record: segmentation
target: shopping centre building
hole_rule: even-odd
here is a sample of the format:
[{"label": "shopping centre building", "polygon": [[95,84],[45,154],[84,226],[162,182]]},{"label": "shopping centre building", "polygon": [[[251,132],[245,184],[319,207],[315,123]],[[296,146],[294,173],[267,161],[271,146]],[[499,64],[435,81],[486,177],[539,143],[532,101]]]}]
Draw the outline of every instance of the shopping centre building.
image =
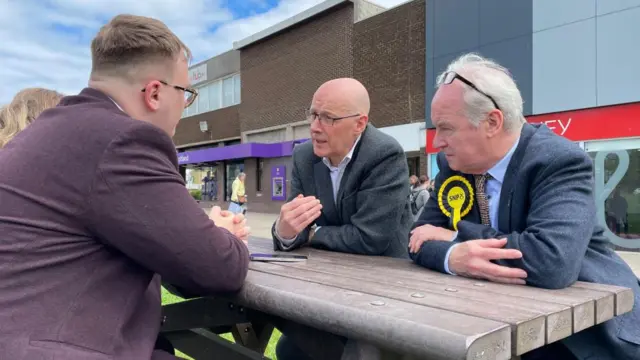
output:
[{"label": "shopping centre building", "polygon": [[376,127],[398,139],[405,149],[409,166],[413,175],[427,172],[425,148],[426,135],[424,106],[425,52],[425,1],[414,1],[388,10],[366,1],[329,0],[291,18],[235,43],[232,50],[190,68],[190,77],[200,94],[195,104],[187,109],[174,137],[179,153],[179,161],[189,189],[202,189],[202,178],[215,178],[213,198],[222,204],[229,200],[232,181],[241,170],[247,174],[246,183],[249,210],[259,212],[278,212],[286,197],[291,173],[291,155],[294,145],[310,138],[309,127],[304,115],[310,104],[314,92],[323,82],[340,77],[353,77],[362,81],[369,91],[372,104],[370,120]]},{"label": "shopping centre building", "polygon": [[309,137],[309,126],[304,120],[304,109],[308,107],[314,91],[323,81],[342,76],[353,77],[363,82],[370,92],[372,104],[370,122],[394,137],[404,146],[411,174],[435,176],[438,172],[432,140],[434,132],[429,116],[436,76],[453,59],[463,53],[474,51],[500,62],[512,72],[523,94],[527,121],[534,123],[543,122],[560,135],[578,143],[594,159],[595,191],[599,221],[607,225],[607,235],[615,245],[628,249],[640,248],[640,167],[640,70],[636,63],[639,51],[633,38],[640,32],[640,0],[415,0],[387,10],[367,1],[330,0],[236,43],[233,50],[191,67],[191,79],[200,89],[199,101],[187,110],[175,136],[182,169],[190,188],[199,189],[207,171],[216,176],[217,197],[220,203],[228,199],[231,182],[239,171],[247,173],[246,185],[250,211],[277,212],[286,197],[291,168],[291,152],[294,146]]}]

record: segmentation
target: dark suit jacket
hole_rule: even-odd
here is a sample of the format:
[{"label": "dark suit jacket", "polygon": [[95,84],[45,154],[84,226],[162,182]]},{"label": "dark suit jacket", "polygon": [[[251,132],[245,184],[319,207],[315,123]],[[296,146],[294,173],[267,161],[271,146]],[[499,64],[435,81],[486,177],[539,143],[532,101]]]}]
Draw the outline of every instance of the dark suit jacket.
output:
[{"label": "dark suit jacket", "polygon": [[150,359],[161,321],[160,277],[194,293],[205,294],[234,291],[240,288],[247,273],[248,252],[245,246],[226,230],[216,227],[189,194],[177,169],[177,154],[171,138],[160,129],[148,123],[132,119],[124,113],[106,96],[97,90],[85,89],[79,95],[64,98],[59,107],[46,111],[29,127],[14,138],[0,153],[0,324],[0,357],[13,360],[92,359]]},{"label": "dark suit jacket", "polygon": [[[408,166],[403,149],[395,139],[381,132],[372,125],[368,125],[355,148],[351,160],[346,168],[340,184],[336,202],[334,202],[332,184],[329,169],[313,151],[312,142],[307,142],[297,146],[294,151],[291,187],[289,201],[300,194],[317,197],[323,206],[322,213],[315,223],[322,228],[313,236],[311,247],[349,253],[407,258],[408,232],[413,221],[409,205]],[[293,245],[288,250],[295,249],[308,241],[309,229],[305,229],[296,239]],[[275,250],[285,250],[275,235],[275,222],[272,229]]]},{"label": "dark suit jacket", "polygon": [[[481,224],[478,207],[474,206],[469,214],[458,223],[458,235],[454,242],[442,241],[425,242],[418,254],[411,256],[420,265],[444,272],[445,253],[453,243],[470,240],[508,237],[507,248],[520,249],[524,259],[496,261],[503,265],[525,269],[528,274],[527,285],[555,289],[571,286],[576,280],[622,286],[634,289],[636,303],[632,312],[591,329],[577,334],[564,341],[579,359],[640,359],[640,289],[637,278],[629,267],[610,247],[601,226],[597,226],[592,163],[588,155],[574,143],[553,133],[545,126],[525,124],[522,130],[520,140],[508,166],[502,187],[498,217],[498,231]],[[439,154],[438,161],[440,171],[436,178],[436,187],[420,218],[412,227],[428,224],[451,229],[449,220],[438,208],[437,194],[443,181],[453,175],[463,175],[474,185],[473,176],[456,172],[450,169],[443,154]]]}]

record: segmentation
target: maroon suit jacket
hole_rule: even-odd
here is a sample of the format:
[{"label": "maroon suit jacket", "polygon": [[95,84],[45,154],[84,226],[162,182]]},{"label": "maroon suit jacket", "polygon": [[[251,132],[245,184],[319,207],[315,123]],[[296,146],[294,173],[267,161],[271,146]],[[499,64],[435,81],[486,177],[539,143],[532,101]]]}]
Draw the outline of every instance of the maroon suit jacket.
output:
[{"label": "maroon suit jacket", "polygon": [[93,89],[84,89],[79,95],[64,98],[58,107],[46,111],[29,127],[18,135],[0,151],[0,354],[1,358],[16,360],[54,360],[150,359],[161,321],[160,278],[193,294],[201,295],[237,291],[241,287],[247,272],[249,257],[247,247],[226,230],[216,227],[189,194],[177,169],[177,153],[170,137],[154,125],[128,117],[105,94]]}]

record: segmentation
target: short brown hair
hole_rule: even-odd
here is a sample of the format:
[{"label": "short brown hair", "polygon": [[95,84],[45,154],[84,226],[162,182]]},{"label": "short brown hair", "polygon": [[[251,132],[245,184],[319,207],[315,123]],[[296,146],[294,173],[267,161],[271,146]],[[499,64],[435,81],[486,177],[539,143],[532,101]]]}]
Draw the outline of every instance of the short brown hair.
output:
[{"label": "short brown hair", "polygon": [[56,106],[64,96],[56,91],[40,88],[27,88],[17,93],[10,104],[0,108],[0,148],[4,147],[16,134],[23,130],[45,110]]},{"label": "short brown hair", "polygon": [[102,27],[91,43],[92,61],[92,75],[123,76],[127,74],[131,68],[143,63],[156,62],[161,63],[168,60],[176,61],[180,55],[184,55],[187,61],[191,61],[191,52],[183,42],[161,21],[147,17],[123,14],[115,16],[111,21]]}]

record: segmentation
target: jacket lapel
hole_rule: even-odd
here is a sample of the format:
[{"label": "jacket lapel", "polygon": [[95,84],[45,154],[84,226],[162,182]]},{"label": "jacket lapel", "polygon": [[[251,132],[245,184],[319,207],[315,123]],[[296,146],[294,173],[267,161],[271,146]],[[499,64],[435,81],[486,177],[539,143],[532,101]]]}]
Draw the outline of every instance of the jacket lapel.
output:
[{"label": "jacket lapel", "polygon": [[336,199],[337,199],[336,208],[339,214],[341,211],[342,200],[345,195],[345,189],[352,189],[355,187],[349,183],[349,178],[351,173],[352,173],[351,169],[353,168],[353,164],[355,159],[352,160],[346,167],[343,172],[339,187],[338,192]]},{"label": "jacket lapel", "polygon": [[498,218],[498,228],[503,232],[511,232],[511,205],[512,199],[519,174],[520,166],[525,154],[526,149],[532,137],[535,132],[535,128],[531,125],[527,123],[523,127],[521,133],[519,143],[507,167],[507,168],[501,190]]},{"label": "jacket lapel", "polygon": [[314,166],[314,179],[317,196],[323,207],[322,212],[323,214],[329,222],[336,223],[338,219],[334,200],[332,182],[328,167],[321,161],[317,161]]},{"label": "jacket lapel", "polygon": [[372,125],[368,124],[361,136],[360,141],[356,145],[352,154],[351,159],[345,168],[341,178],[335,205],[339,215],[341,212],[341,208],[342,200],[345,194],[345,189],[352,189],[355,187],[349,183],[349,178],[356,163],[358,163],[358,155],[361,150],[363,142],[368,142],[368,129]]}]

